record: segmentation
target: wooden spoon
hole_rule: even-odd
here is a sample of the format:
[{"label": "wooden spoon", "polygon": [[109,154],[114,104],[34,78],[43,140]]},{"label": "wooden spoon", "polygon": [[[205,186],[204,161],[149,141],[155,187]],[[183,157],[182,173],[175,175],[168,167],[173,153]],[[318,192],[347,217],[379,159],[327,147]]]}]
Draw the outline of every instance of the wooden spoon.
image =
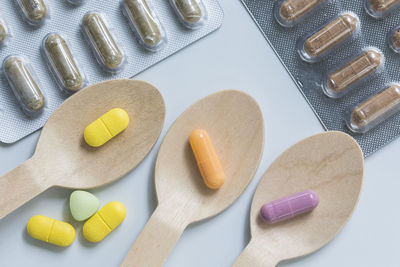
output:
[{"label": "wooden spoon", "polygon": [[[65,101],[52,115],[42,130],[34,155],[30,159],[0,178],[0,219],[40,193],[53,186],[69,188],[88,188],[97,187],[117,180],[139,164],[149,152],[159,136],[165,118],[165,107],[163,98],[155,87],[142,81],[126,80],[114,80],[93,85],[75,94]],[[130,124],[126,130],[101,147],[97,148],[88,147],[83,138],[83,132],[86,126],[111,109],[117,107],[125,109],[130,117]]]},{"label": "wooden spoon", "polygon": [[[259,164],[262,155],[264,140],[264,130],[262,114],[256,102],[248,95],[239,91],[230,90],[213,94],[199,101],[190,107],[177,119],[169,130],[160,148],[155,167],[155,184],[158,201],[158,206],[127,255],[121,266],[161,266],[171,251],[188,224],[210,217],[224,210],[238,198],[251,180]],[[199,128],[204,129],[208,132],[225,173],[226,177],[225,183],[219,190],[212,190],[206,187],[196,164],[189,142],[189,136],[192,131]]]},{"label": "wooden spoon", "polygon": [[[276,266],[280,261],[300,257],[311,253],[321,248],[337,235],[350,218],[358,200],[363,180],[363,154],[355,140],[348,135],[340,132],[326,132],[308,138],[296,144],[287,150],[277,159],[273,163],[266,172],[258,186],[252,202],[250,218],[251,233],[252,237],[250,242],[234,264],[233,267],[267,267]],[[315,191],[319,196],[319,205],[311,212],[277,224],[269,225],[263,222],[258,215],[263,204],[277,199],[307,190],[308,189]]]}]

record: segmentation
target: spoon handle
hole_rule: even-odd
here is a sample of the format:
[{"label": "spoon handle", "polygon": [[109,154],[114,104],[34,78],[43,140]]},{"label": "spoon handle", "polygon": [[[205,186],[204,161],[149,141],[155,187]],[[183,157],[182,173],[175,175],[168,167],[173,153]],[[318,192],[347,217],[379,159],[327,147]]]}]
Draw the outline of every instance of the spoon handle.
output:
[{"label": "spoon handle", "polygon": [[270,251],[266,251],[265,248],[261,242],[257,242],[253,237],[250,242],[245,248],[239,256],[234,263],[232,267],[249,267],[247,266],[256,267],[275,267],[279,263],[279,259],[276,258]]},{"label": "spoon handle", "polygon": [[176,208],[172,209],[165,206],[161,206],[159,205],[154,212],[130,250],[129,251],[121,265],[125,267],[132,266],[137,267],[135,266],[157,267],[162,266],[165,261],[179,239],[188,224],[184,213]]},{"label": "spoon handle", "polygon": [[1,219],[39,194],[44,191],[48,187],[38,184],[34,177],[34,168],[35,164],[34,164],[32,159],[30,159],[9,172],[0,178],[0,219]]}]

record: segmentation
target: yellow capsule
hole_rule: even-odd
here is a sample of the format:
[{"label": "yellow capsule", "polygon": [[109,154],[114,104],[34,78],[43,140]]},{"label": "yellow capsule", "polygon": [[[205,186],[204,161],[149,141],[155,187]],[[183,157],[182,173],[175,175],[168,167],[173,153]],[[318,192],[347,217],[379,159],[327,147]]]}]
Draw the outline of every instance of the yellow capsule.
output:
[{"label": "yellow capsule", "polygon": [[225,180],[225,176],[221,165],[217,155],[212,144],[209,136],[206,131],[201,129],[197,129],[192,132],[189,140],[195,157],[197,162],[198,167],[205,183],[209,188],[214,189],[218,189],[224,184]]},{"label": "yellow capsule", "polygon": [[111,139],[126,129],[129,123],[129,117],[126,111],[120,108],[114,108],[109,111],[93,122],[86,127],[84,131],[84,138],[87,144],[93,147],[98,147],[104,144]]},{"label": "yellow capsule", "polygon": [[29,235],[33,238],[49,243],[62,247],[68,246],[72,244],[75,238],[75,230],[72,225],[65,222],[59,221],[45,216],[39,215],[31,217],[27,224],[27,231]]},{"label": "yellow capsule", "polygon": [[105,238],[109,234],[117,227],[120,225],[125,218],[126,214],[126,210],[125,206],[121,203],[116,201],[112,201],[108,203],[87,221],[85,223],[83,227],[83,234],[86,239],[91,242],[99,242]]}]

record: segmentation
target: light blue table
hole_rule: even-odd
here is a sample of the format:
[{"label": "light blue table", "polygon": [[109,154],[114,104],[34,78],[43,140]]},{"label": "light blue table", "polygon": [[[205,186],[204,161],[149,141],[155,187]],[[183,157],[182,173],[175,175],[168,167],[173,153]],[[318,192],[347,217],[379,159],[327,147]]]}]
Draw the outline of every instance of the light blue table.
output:
[{"label": "light blue table", "polygon": [[[183,267],[219,267],[230,266],[250,239],[249,209],[254,191],[263,173],[274,159],[289,146],[306,137],[324,130],[245,10],[239,0],[220,0],[225,12],[225,20],[222,29],[136,77],[154,84],[164,96],[167,107],[166,120],[162,134],[155,147],[141,165],[118,182],[92,191],[100,198],[102,205],[112,200],[122,201],[127,206],[127,218],[119,228],[104,241],[96,245],[88,244],[81,235],[81,224],[77,223],[77,239],[70,248],[62,249],[33,240],[26,234],[25,225],[31,215],[41,214],[60,219],[69,218],[68,197],[71,191],[60,189],[51,189],[0,221],[0,266],[66,266],[118,266],[156,206],[153,182],[153,170],[155,158],[161,141],[172,122],[191,104],[200,98],[218,90],[235,88],[246,91],[258,100],[263,112],[266,128],[266,142],[263,158],[258,171],[244,194],[227,210],[218,216],[188,227],[164,266]],[[334,240],[321,250],[309,256],[279,266],[320,267],[353,266],[374,267],[378,266],[391,267],[400,266],[399,248],[400,232],[399,193],[400,186],[399,163],[400,139],[367,158],[363,189],[358,207],[348,224]],[[0,175],[14,168],[32,155],[39,135],[38,132],[12,145],[0,145]]]}]

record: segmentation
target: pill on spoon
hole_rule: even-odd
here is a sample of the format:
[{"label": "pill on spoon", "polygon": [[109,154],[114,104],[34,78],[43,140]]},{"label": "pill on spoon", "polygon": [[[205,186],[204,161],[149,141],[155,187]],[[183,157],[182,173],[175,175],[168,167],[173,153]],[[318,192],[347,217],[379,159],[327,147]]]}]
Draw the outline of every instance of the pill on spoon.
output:
[{"label": "pill on spoon", "polygon": [[70,199],[70,207],[71,213],[74,219],[78,221],[83,221],[89,218],[94,214],[95,214],[99,207],[100,203],[97,197],[90,193],[85,191],[77,190],[71,194]]},{"label": "pill on spoon", "polygon": [[117,135],[126,129],[129,123],[129,117],[128,113],[124,110],[120,108],[114,108],[109,111],[93,122],[86,127],[84,131],[84,138],[87,144],[93,147],[98,147],[104,144]]},{"label": "pill on spoon", "polygon": [[265,204],[261,207],[260,214],[261,217],[266,223],[271,224],[276,223],[285,220],[290,219],[296,216],[310,211],[317,207],[319,201],[319,197],[315,192],[311,190],[306,191],[289,196]]},{"label": "pill on spoon", "polygon": [[27,224],[27,231],[29,235],[33,238],[49,243],[62,247],[68,246],[72,244],[75,238],[75,230],[72,225],[65,222],[59,221],[45,216],[39,215],[31,217]]},{"label": "pill on spoon", "polygon": [[193,131],[190,135],[189,141],[199,169],[205,183],[208,188],[213,189],[218,189],[224,184],[225,180],[225,175],[224,173],[218,157],[211,142],[211,140],[207,132],[201,129],[198,129]]}]

